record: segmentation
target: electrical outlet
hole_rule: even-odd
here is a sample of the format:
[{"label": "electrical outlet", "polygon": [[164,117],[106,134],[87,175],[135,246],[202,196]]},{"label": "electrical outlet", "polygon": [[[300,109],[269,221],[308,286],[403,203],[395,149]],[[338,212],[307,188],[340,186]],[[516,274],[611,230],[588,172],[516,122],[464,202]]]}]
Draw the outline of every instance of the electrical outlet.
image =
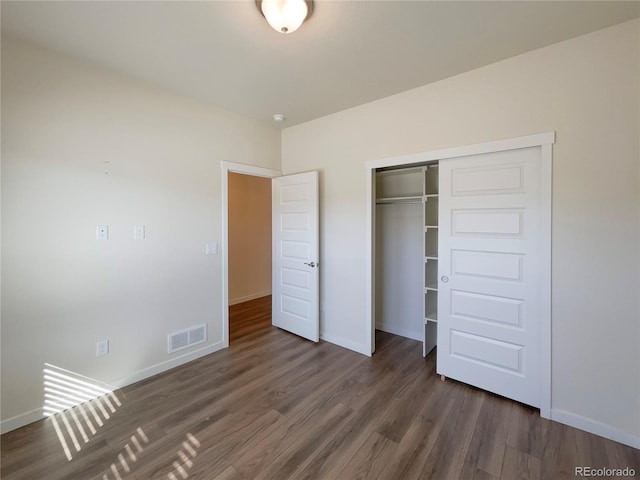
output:
[{"label": "electrical outlet", "polygon": [[96,356],[101,356],[105,355],[109,353],[109,341],[107,338],[106,340],[102,340],[97,342],[96,347]]}]

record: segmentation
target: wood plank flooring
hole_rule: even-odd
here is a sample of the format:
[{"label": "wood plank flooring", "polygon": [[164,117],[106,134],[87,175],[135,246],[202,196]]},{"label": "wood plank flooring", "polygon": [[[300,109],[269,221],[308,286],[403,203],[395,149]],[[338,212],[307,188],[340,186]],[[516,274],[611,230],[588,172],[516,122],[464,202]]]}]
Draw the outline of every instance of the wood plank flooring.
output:
[{"label": "wood plank flooring", "polygon": [[[76,453],[67,434],[72,460],[65,455],[51,417],[1,436],[1,478],[5,480],[30,479],[85,479],[108,480],[129,479],[276,480],[299,479],[327,480],[496,479],[575,479],[575,466],[633,468],[640,479],[640,451],[539,417],[539,411],[448,379],[443,383],[435,373],[435,356],[421,357],[421,343],[378,331],[376,353],[371,359],[328,343],[314,344],[270,326],[271,297],[267,297],[231,307],[229,348],[115,392],[122,404],[96,432]],[[74,429],[75,421],[70,413],[68,423]],[[60,421],[58,427],[64,432],[66,426]]]}]

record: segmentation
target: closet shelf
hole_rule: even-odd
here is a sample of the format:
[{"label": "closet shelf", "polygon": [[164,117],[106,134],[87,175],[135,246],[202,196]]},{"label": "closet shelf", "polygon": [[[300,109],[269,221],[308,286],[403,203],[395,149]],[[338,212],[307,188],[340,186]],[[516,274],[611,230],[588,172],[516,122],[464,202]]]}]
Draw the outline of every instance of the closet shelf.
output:
[{"label": "closet shelf", "polygon": [[437,323],[437,312],[427,313],[425,320],[425,324],[427,324],[427,322],[430,322]]},{"label": "closet shelf", "polygon": [[407,203],[422,203],[422,196],[400,196],[398,197],[382,197],[376,199],[376,204],[386,204]]},{"label": "closet shelf", "polygon": [[383,167],[377,170],[376,174],[380,177],[397,176],[406,176],[414,174],[422,174],[422,167],[418,166],[414,166],[412,167],[403,167],[399,168],[397,167]]},{"label": "closet shelf", "polygon": [[423,173],[423,238],[424,267],[423,286],[424,295],[423,314],[423,356],[427,355],[436,346],[437,342],[438,288],[438,273],[439,207],[440,203],[439,196],[439,173],[438,164],[425,166]]}]

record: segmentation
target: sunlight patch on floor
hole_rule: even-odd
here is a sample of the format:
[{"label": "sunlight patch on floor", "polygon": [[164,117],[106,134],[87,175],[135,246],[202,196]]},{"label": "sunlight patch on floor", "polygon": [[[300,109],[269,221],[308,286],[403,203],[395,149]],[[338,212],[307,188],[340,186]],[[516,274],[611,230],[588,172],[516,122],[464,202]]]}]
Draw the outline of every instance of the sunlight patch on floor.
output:
[{"label": "sunlight patch on floor", "polygon": [[177,451],[178,460],[173,462],[174,470],[167,475],[169,480],[179,480],[180,477],[183,480],[189,477],[188,470],[192,468],[193,464],[193,459],[197,454],[197,450],[201,445],[199,441],[190,433],[186,434],[187,440],[182,442],[182,449]]},{"label": "sunlight patch on floor", "polygon": [[46,363],[43,370],[44,400],[43,412],[45,416],[50,418],[66,457],[70,462],[75,454],[81,451],[83,445],[87,444],[90,440],[111,416],[122,404],[113,389],[97,381],[50,364]]},{"label": "sunlight patch on floor", "polygon": [[121,452],[118,453],[117,457],[117,461],[111,464],[108,471],[102,476],[102,480],[122,480],[123,476],[119,473],[121,469],[125,478],[132,470],[133,465],[138,459],[138,455],[143,452],[144,448],[143,445],[148,443],[149,439],[142,429],[143,428],[138,427],[135,434],[130,437],[130,442],[125,445]]}]

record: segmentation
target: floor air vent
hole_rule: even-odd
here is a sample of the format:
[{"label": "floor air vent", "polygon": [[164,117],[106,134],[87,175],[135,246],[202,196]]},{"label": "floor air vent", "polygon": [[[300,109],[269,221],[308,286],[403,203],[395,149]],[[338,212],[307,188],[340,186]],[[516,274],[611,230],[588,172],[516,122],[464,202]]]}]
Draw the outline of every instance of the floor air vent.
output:
[{"label": "floor air vent", "polygon": [[194,326],[186,329],[170,333],[168,336],[168,353],[172,353],[183,349],[206,341],[206,324]]}]

